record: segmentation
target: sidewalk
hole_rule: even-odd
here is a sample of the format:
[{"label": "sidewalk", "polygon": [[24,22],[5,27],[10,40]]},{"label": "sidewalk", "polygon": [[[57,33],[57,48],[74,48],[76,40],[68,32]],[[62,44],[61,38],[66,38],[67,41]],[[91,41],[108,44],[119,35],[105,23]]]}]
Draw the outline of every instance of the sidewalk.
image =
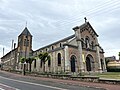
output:
[{"label": "sidewalk", "polygon": [[0,71],[0,72],[10,75],[12,77],[22,77],[31,78],[36,80],[49,81],[60,83],[74,85],[85,86],[90,87],[94,87],[98,88],[96,87],[101,88],[105,88],[107,90],[120,90],[120,85],[106,84],[99,83],[85,82],[71,80],[67,80],[57,79],[48,78],[38,77],[28,76],[24,76],[17,74],[12,73],[3,71]]}]

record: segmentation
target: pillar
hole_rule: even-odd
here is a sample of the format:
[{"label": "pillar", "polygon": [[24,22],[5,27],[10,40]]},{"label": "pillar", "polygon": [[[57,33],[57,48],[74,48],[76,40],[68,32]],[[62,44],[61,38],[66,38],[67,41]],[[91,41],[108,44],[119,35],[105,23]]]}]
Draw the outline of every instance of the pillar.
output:
[{"label": "pillar", "polygon": [[97,37],[96,38],[96,55],[98,62],[98,71],[101,72],[102,72],[101,62],[100,58],[100,54],[99,45]]},{"label": "pillar", "polygon": [[104,72],[107,72],[106,64],[105,59],[106,58],[103,58],[104,66]]},{"label": "pillar", "polygon": [[69,55],[68,46],[65,46],[64,50],[65,54],[65,59],[63,60],[65,60],[64,64],[65,62],[64,69],[65,67],[64,71],[66,72],[70,72],[70,64]]},{"label": "pillar", "polygon": [[78,26],[72,29],[75,31],[76,42],[77,40],[78,51],[79,57],[78,55],[79,63],[79,72],[84,72],[84,66],[82,58],[82,51],[81,38],[80,28]]}]

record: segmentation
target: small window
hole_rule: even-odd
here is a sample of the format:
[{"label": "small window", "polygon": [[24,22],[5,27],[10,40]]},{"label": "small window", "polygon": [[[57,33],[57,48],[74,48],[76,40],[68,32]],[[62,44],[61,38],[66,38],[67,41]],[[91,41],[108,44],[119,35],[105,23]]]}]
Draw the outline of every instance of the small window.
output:
[{"label": "small window", "polygon": [[24,46],[29,46],[29,40],[25,39],[24,40]]},{"label": "small window", "polygon": [[54,46],[52,46],[52,50],[54,50]]},{"label": "small window", "polygon": [[43,50],[39,51],[42,52],[42,51]]},{"label": "small window", "polygon": [[88,36],[85,38],[86,49],[87,48],[91,47],[90,46],[90,40]]},{"label": "small window", "polygon": [[24,39],[24,46],[26,46],[26,39]]},{"label": "small window", "polygon": [[85,39],[81,38],[81,43],[83,49],[84,46],[84,40]]},{"label": "small window", "polygon": [[61,55],[62,54],[58,53],[58,66],[61,66]]},{"label": "small window", "polygon": [[27,46],[29,46],[29,40],[27,40]]},{"label": "small window", "polygon": [[92,40],[91,44],[93,50],[94,48],[94,42]]},{"label": "small window", "polygon": [[60,47],[62,47],[62,44],[60,42]]},{"label": "small window", "polygon": [[48,60],[48,67],[52,66],[51,65],[51,60]]},{"label": "small window", "polygon": [[36,68],[36,58],[34,61],[34,68]]}]

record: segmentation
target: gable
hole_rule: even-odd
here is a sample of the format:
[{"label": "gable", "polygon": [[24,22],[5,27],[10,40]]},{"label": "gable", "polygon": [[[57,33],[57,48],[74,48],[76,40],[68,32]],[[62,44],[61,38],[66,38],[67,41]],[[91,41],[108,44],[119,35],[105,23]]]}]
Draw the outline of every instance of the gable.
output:
[{"label": "gable", "polygon": [[90,41],[90,42],[94,42],[95,44],[96,40],[95,40],[97,36],[98,38],[98,35],[92,27],[89,22],[86,22],[86,23],[80,26],[79,29],[80,27],[81,38],[84,40],[88,37]]},{"label": "gable", "polygon": [[86,23],[80,26],[80,32],[83,33],[85,31],[89,32],[89,33],[92,37],[97,36],[98,38],[98,35],[90,24],[91,23],[87,22]]}]

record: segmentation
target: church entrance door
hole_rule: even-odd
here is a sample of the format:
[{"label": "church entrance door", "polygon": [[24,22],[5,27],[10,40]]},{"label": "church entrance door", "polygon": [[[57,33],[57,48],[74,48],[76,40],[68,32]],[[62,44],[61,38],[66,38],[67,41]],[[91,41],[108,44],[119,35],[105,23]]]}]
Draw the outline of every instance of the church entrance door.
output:
[{"label": "church entrance door", "polygon": [[76,70],[76,65],[75,64],[76,58],[73,54],[73,56],[71,56],[71,61],[70,59],[71,67],[71,72],[75,72]]},{"label": "church entrance door", "polygon": [[92,56],[91,55],[87,55],[86,60],[86,70],[89,71],[93,71],[94,69],[94,61]]},{"label": "church entrance door", "polygon": [[90,58],[88,57],[86,57],[86,67],[87,71],[91,71],[91,67]]}]

